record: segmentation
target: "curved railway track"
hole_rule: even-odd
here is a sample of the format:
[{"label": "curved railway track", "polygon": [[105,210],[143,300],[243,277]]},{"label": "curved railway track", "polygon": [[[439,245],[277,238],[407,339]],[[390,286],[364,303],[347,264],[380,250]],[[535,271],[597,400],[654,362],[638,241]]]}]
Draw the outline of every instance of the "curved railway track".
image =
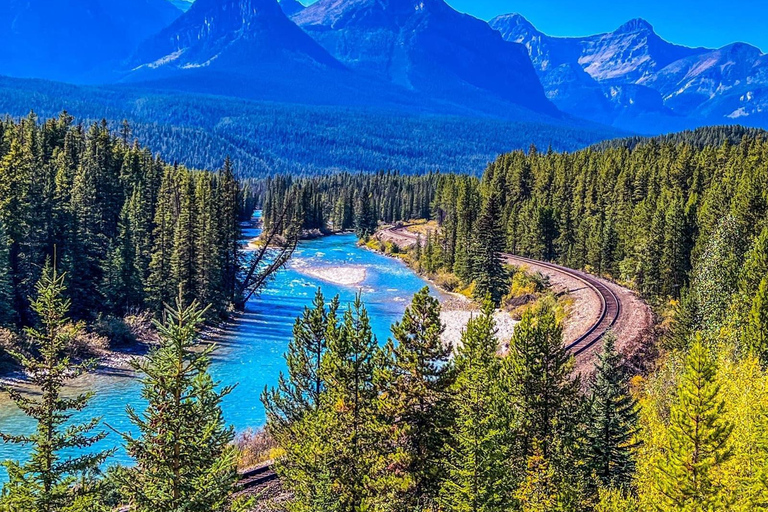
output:
[{"label": "curved railway track", "polygon": [[[622,310],[621,301],[615,292],[595,277],[586,273],[555,264],[509,254],[504,254],[504,259],[508,261],[517,261],[543,267],[568,276],[582,283],[593,291],[600,301],[600,312],[596,321],[582,334],[565,347],[575,356],[579,356],[600,341],[608,331],[616,325]],[[402,227],[391,227],[383,231],[390,235],[396,243],[401,242],[411,245],[417,243],[419,239],[418,235]]]},{"label": "curved railway track", "polygon": [[512,262],[516,261],[524,263],[534,264],[540,267],[544,267],[569,276],[582,283],[593,291],[599,299],[601,303],[598,319],[580,336],[565,347],[576,356],[578,356],[599,342],[616,323],[621,312],[621,302],[616,293],[596,278],[586,273],[554,264],[512,255],[505,255],[505,259]]}]

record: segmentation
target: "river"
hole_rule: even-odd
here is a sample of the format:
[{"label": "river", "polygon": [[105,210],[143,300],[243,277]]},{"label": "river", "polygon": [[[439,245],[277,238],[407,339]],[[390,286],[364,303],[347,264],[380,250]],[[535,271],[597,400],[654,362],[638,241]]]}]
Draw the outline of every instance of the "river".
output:
[{"label": "river", "polygon": [[[353,301],[356,293],[360,292],[371,316],[373,330],[382,344],[388,338],[390,324],[400,318],[412,295],[428,284],[399,261],[357,246],[355,236],[345,234],[301,242],[289,265],[270,282],[260,295],[247,303],[245,312],[223,337],[212,366],[212,375],[224,385],[238,384],[223,404],[225,419],[239,431],[262,426],[266,417],[259,397],[265,387],[275,384],[279,373],[285,369],[283,355],[290,340],[293,323],[304,307],[310,305],[317,289],[321,288],[328,298],[338,294],[343,305]],[[129,375],[93,374],[77,382],[78,389],[95,391],[94,398],[82,417],[100,417],[113,428],[122,432],[132,430],[124,409],[129,403],[140,411],[143,407],[138,380]],[[30,432],[34,424],[6,400],[0,405],[0,430],[7,433]],[[358,284],[341,285],[319,279],[316,275],[326,276],[323,270],[349,268],[351,273],[359,275],[364,271],[366,277]],[[15,446],[0,444],[0,460],[25,458],[28,450]],[[121,438],[111,431],[96,448],[101,449],[120,446]],[[111,463],[131,463],[125,452],[121,447],[112,458]],[[256,230],[248,229],[243,233],[246,238],[257,235]],[[6,475],[0,470],[0,481],[5,481]]]}]

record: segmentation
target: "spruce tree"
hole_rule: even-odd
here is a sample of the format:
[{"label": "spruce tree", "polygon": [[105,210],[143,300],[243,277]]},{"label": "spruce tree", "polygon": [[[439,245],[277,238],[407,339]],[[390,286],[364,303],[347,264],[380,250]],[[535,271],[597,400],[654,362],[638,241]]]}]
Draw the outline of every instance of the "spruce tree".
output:
[{"label": "spruce tree", "polygon": [[499,304],[502,298],[509,290],[508,278],[501,259],[505,244],[503,231],[501,225],[501,212],[498,194],[493,192],[485,201],[476,225],[471,251],[471,277],[475,284],[475,297],[483,301],[488,296],[495,305]]},{"label": "spruce tree", "polygon": [[[122,434],[129,454],[134,460],[135,467],[124,471],[120,478],[125,494],[136,512],[155,512],[161,510],[169,512],[210,512],[230,509],[228,504],[238,478],[236,450],[232,444],[235,432],[224,424],[221,407],[222,399],[232,391],[231,387],[219,388],[208,372],[216,345],[199,346],[196,333],[206,313],[195,302],[185,307],[180,296],[175,308],[167,308],[165,323],[155,323],[162,343],[144,359],[136,359],[132,364],[142,380],[142,396],[149,404],[141,414],[128,405],[127,414],[139,433],[137,437],[129,433]],[[245,503],[237,502],[230,508],[241,509]]]},{"label": "spruce tree", "polygon": [[2,221],[0,221],[0,327],[7,326],[13,322],[16,316],[13,307],[13,290],[9,268],[9,261],[8,242],[5,233]]},{"label": "spruce tree", "polygon": [[587,435],[588,465],[602,488],[624,488],[629,485],[634,474],[637,427],[639,410],[636,401],[630,396],[625,374],[621,362],[621,355],[615,351],[615,335],[608,333],[603,340],[603,348],[596,365],[596,374],[591,386],[591,412]]},{"label": "spruce tree", "polygon": [[67,317],[71,302],[65,296],[65,275],[58,273],[55,266],[47,265],[37,285],[37,295],[31,306],[39,321],[39,327],[25,329],[33,355],[18,353],[11,354],[22,364],[32,384],[41,389],[40,398],[32,398],[18,390],[6,386],[2,387],[22,411],[36,422],[36,432],[29,435],[0,434],[2,441],[32,447],[29,462],[4,461],[10,479],[3,487],[0,508],[11,511],[58,512],[94,509],[101,490],[95,477],[111,452],[94,450],[82,455],[70,456],[66,453],[76,449],[86,451],[104,438],[106,434],[96,430],[101,419],[95,418],[83,423],[73,423],[73,416],[86,408],[93,396],[92,392],[69,397],[62,394],[65,384],[93,368],[94,362],[73,363],[68,354],[70,342],[84,330],[82,324],[71,324]]},{"label": "spruce tree", "polygon": [[444,344],[441,337],[444,328],[440,318],[440,304],[438,300],[429,296],[429,288],[425,287],[414,296],[401,321],[392,326],[392,337],[386,348],[390,362],[386,399],[383,406],[391,422],[398,427],[398,443],[407,458],[406,470],[410,484],[403,497],[403,506],[409,509],[416,509],[419,502],[429,502],[435,498],[442,478],[441,458],[450,420],[448,389],[453,379],[452,367],[450,360],[451,347]]},{"label": "spruce tree", "polygon": [[373,498],[371,488],[378,473],[387,471],[381,458],[381,443],[382,427],[378,411],[378,389],[376,373],[380,370],[384,358],[372,332],[368,314],[358,294],[353,305],[346,311],[338,333],[329,340],[329,350],[324,362],[324,371],[327,377],[327,389],[324,396],[325,405],[323,409],[326,435],[331,444],[330,449],[332,459],[327,471],[332,476],[339,512],[357,512],[370,505]]},{"label": "spruce tree", "polygon": [[551,305],[544,304],[525,313],[515,329],[510,345],[509,354],[505,361],[506,371],[511,381],[512,391],[511,399],[515,401],[519,416],[519,426],[521,434],[518,439],[524,460],[533,455],[534,445],[538,445],[545,459],[551,459],[564,434],[573,425],[574,413],[578,408],[577,404],[579,381],[571,378],[572,358],[563,345],[562,330]]},{"label": "spruce tree", "polygon": [[670,412],[669,443],[666,457],[658,463],[656,470],[658,488],[665,501],[659,504],[659,510],[679,510],[704,511],[724,509],[729,505],[723,501],[724,491],[717,481],[716,472],[731,456],[729,444],[734,425],[724,419],[725,405],[716,376],[717,366],[699,336],[687,356],[684,372],[677,389],[677,397]]},{"label": "spruce tree", "polygon": [[493,316],[493,306],[488,304],[482,314],[469,320],[456,355],[456,380],[451,389],[455,419],[450,438],[446,460],[447,474],[443,481],[440,497],[442,508],[449,511],[500,512],[511,508],[511,496],[513,480],[508,462],[511,452],[512,438],[511,412],[502,379],[502,364],[497,352],[499,346]]},{"label": "spruce tree", "polygon": [[172,282],[180,289],[184,303],[189,303],[197,297],[195,273],[196,267],[196,257],[195,250],[196,240],[197,206],[195,199],[194,178],[188,170],[182,173],[178,192],[180,197],[179,211],[174,232],[173,250],[170,261],[171,267]]},{"label": "spruce tree", "polygon": [[324,297],[318,288],[312,308],[306,308],[294,325],[293,336],[285,356],[288,370],[288,376],[281,373],[277,387],[265,391],[262,396],[267,415],[267,429],[283,452],[276,462],[276,469],[284,486],[295,494],[289,509],[296,511],[332,510],[337,498],[331,489],[329,479],[333,473],[333,443],[328,435],[328,426],[336,415],[325,399],[326,381],[324,362],[330,344],[340,333],[338,314],[339,303],[336,297],[326,306]]},{"label": "spruce tree", "polygon": [[177,212],[176,193],[177,169],[168,166],[163,174],[157,200],[154,223],[154,241],[147,283],[147,297],[152,308],[157,311],[161,310],[163,304],[172,302],[173,298],[172,285],[172,266],[171,262],[174,251],[174,243]]}]

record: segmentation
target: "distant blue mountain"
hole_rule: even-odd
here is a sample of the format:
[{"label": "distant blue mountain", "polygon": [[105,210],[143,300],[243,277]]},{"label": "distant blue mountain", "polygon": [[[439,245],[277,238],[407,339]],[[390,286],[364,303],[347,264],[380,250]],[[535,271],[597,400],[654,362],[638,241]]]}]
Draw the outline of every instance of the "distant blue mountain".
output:
[{"label": "distant blue mountain", "polygon": [[641,19],[632,20],[610,33],[578,38],[553,37],[543,34],[518,13],[497,17],[489,24],[507,40],[525,45],[550,100],[567,113],[598,122],[647,133],[654,133],[706,124],[734,121],[766,125],[768,109],[768,58],[755,47],[740,43],[716,50],[684,47],[667,42],[657,35],[650,23]]},{"label": "distant blue mountain", "polygon": [[455,101],[471,102],[475,98],[491,96],[539,112],[555,114],[556,110],[545,97],[544,92],[523,46],[505,41],[483,21],[456,11],[442,0],[319,0],[291,18],[331,54],[347,66],[360,72],[430,96]]},{"label": "distant blue mountain", "polygon": [[131,54],[139,42],[172,22],[182,12],[165,0],[0,0],[0,32],[4,35],[0,48],[0,74],[10,76],[44,78],[76,82],[93,82],[109,80],[121,61]]}]

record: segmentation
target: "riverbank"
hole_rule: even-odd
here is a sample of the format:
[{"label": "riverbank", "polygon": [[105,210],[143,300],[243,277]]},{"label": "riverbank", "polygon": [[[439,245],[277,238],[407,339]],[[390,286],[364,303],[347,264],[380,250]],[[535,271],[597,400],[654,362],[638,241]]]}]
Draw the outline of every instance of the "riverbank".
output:
[{"label": "riverbank", "polygon": [[[392,258],[402,261],[414,272],[426,280],[441,293],[441,320],[444,326],[443,342],[455,348],[460,345],[462,336],[467,324],[471,318],[481,313],[481,306],[476,302],[467,296],[444,287],[443,283],[430,276],[418,271],[405,257],[405,251],[414,247],[419,240],[420,233],[401,234],[400,225],[393,228],[385,228],[378,231],[371,239],[379,242],[380,246],[376,247],[370,243],[362,245],[368,249]],[[507,349],[517,323],[510,312],[503,309],[498,309],[493,313],[501,352]],[[385,250],[389,245],[397,248],[394,252]],[[422,224],[418,227],[429,229],[427,225]]]}]

